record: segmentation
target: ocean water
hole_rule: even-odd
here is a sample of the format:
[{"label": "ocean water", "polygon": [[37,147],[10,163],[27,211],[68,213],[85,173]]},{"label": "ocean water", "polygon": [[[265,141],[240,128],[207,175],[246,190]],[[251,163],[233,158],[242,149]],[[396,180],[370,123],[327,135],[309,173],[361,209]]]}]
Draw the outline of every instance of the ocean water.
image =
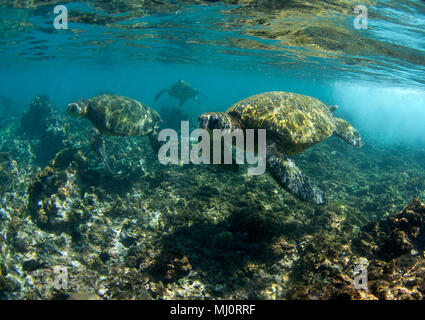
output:
[{"label": "ocean water", "polygon": [[[282,1],[272,0],[178,1],[4,1],[0,1],[0,195],[0,298],[9,299],[329,299],[337,297],[356,299],[424,299],[425,206],[419,201],[425,201],[425,1],[416,0],[392,1]],[[358,149],[333,136],[290,157],[309,180],[326,194],[326,204],[309,204],[281,187],[270,174],[248,176],[246,163],[236,173],[211,165],[161,164],[146,135],[103,137],[105,154],[113,172],[108,171],[86,137],[92,125],[88,119],[71,117],[66,109],[69,103],[107,93],[132,98],[157,111],[163,120],[161,127],[179,130],[181,121],[189,121],[191,131],[199,127],[198,116],[207,112],[223,112],[242,99],[269,91],[286,91],[313,97],[328,105],[339,105],[334,115],[348,121],[360,133],[366,145]],[[175,84],[181,78],[201,93],[181,105],[168,92],[155,99],[158,92]],[[369,286],[357,288],[354,268],[360,266],[369,271]],[[402,276],[390,278],[389,266]],[[368,14],[359,18],[358,5]]]}]

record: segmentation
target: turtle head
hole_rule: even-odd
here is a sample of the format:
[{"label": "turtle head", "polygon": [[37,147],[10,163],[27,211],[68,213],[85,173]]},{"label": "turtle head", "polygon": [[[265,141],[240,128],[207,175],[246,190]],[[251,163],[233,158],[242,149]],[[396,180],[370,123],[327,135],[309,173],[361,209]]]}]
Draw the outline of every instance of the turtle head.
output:
[{"label": "turtle head", "polygon": [[68,104],[67,109],[69,114],[73,116],[84,116],[86,113],[89,102],[87,99],[83,99],[76,102],[71,102],[73,103]]},{"label": "turtle head", "polygon": [[207,113],[201,114],[198,118],[200,128],[205,129],[210,131],[214,129],[222,129],[220,130],[229,129],[232,131],[237,128],[242,128],[238,121],[228,114],[221,112],[209,112]]},{"label": "turtle head", "polygon": [[333,135],[337,136],[343,140],[347,143],[357,147],[361,148],[365,143],[360,134],[349,122],[340,118],[334,118],[335,122],[336,128]]},{"label": "turtle head", "polygon": [[339,109],[339,106],[337,105],[330,105],[328,106],[330,110],[332,113]]}]

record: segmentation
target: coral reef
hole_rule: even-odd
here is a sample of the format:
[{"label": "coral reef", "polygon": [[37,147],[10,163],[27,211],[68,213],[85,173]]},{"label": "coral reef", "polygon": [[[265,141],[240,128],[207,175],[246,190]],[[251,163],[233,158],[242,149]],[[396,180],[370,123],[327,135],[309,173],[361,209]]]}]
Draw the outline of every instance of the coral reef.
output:
[{"label": "coral reef", "polygon": [[0,152],[0,193],[2,193],[7,190],[11,186],[12,178],[13,180],[14,167],[16,167],[16,162],[14,163],[9,153],[5,152]]},{"label": "coral reef", "polygon": [[[328,202],[321,207],[302,202],[280,188],[269,175],[248,176],[244,165],[235,173],[204,165],[160,165],[146,137],[105,137],[106,151],[115,170],[113,175],[105,169],[91,150],[87,137],[89,123],[60,114],[51,98],[46,95],[37,95],[19,118],[11,98],[0,96],[0,268],[0,299],[425,299],[425,204],[425,149],[421,146],[374,146],[371,142],[358,151],[332,137],[293,157],[294,162],[326,193]],[[56,30],[44,22],[53,17],[51,6],[71,2],[54,0],[4,0],[0,28],[5,46],[3,63],[18,62],[28,63],[60,56],[60,63],[78,59],[82,66],[94,56],[102,70],[116,63],[119,70],[126,72],[121,62],[140,62],[180,65],[199,65],[248,71],[253,68],[266,78],[270,72],[318,81],[322,79],[339,80],[388,78],[391,85],[403,80],[423,82],[424,54],[420,49],[393,38],[386,40],[382,33],[407,16],[399,26],[409,39],[423,34],[412,13],[422,13],[419,2],[410,2],[404,11],[396,1],[364,1],[376,28],[365,31],[353,29],[354,7],[359,3],[349,0],[308,1],[292,0],[182,0],[178,1],[148,0],[82,1],[69,7],[70,30]],[[176,109],[166,106],[161,111],[165,126],[179,130],[181,120],[189,120],[191,129],[197,126],[196,116],[182,108]],[[263,85],[259,79],[246,77],[247,82],[234,81],[218,68],[223,85],[236,94],[242,89],[257,90]],[[367,271],[367,286],[357,289],[354,285],[359,265]],[[218,80],[201,73],[204,86]],[[222,108],[213,101],[201,108]],[[63,275],[67,281],[67,286],[56,285]],[[130,92],[142,84],[136,82],[134,87],[120,86]],[[150,80],[149,75],[137,74],[141,80]],[[275,84],[293,87],[290,82]],[[196,69],[186,69],[188,77]],[[72,41],[72,46],[64,46],[65,41]],[[131,75],[141,69],[133,68]]]},{"label": "coral reef", "polygon": [[64,231],[71,232],[78,232],[78,228],[80,223],[85,220],[88,213],[83,206],[78,200],[83,192],[80,187],[83,185],[83,176],[88,165],[88,161],[80,152],[73,149],[65,149],[57,154],[52,163],[35,176],[28,188],[28,211],[36,224],[43,228],[60,232]]},{"label": "coral reef", "polygon": [[62,116],[58,113],[55,102],[51,98],[46,95],[37,95],[32,101],[27,111],[22,114],[20,120],[20,125],[17,129],[18,133],[22,134],[24,138],[29,139],[33,145],[36,164],[45,165],[55,156],[55,154],[59,151],[69,145],[67,143],[68,136],[66,130],[66,125],[63,120]]},{"label": "coral reef", "polygon": [[[417,199],[413,199],[400,213],[377,222],[372,222],[364,226],[352,240],[344,242],[336,236],[331,237],[323,236],[309,239],[308,243],[303,249],[295,276],[303,279],[304,283],[295,287],[288,297],[295,299],[389,299],[424,299],[425,289],[425,259],[424,254],[425,228],[425,205]],[[356,289],[354,285],[354,272],[355,266],[367,266],[367,288]]]},{"label": "coral reef", "polygon": [[29,106],[28,110],[24,112],[21,116],[20,121],[20,125],[17,131],[22,134],[28,138],[33,139],[41,136],[48,126],[48,122],[49,118],[53,117],[56,111],[56,107],[55,103],[51,98],[44,94],[41,94],[34,97]]},{"label": "coral reef", "polygon": [[[43,169],[33,165],[36,148],[28,148],[27,139],[15,135],[20,120],[11,121],[8,127],[0,130],[4,138],[0,150],[0,176],[3,180],[0,207],[0,297],[6,299],[314,299],[421,299],[423,295],[423,232],[424,206],[416,200],[403,209],[404,200],[422,195],[425,170],[422,160],[424,151],[409,148],[383,149],[368,147],[355,151],[334,137],[294,157],[299,167],[327,192],[330,201],[324,206],[314,206],[301,202],[281,189],[268,175],[248,176],[244,165],[236,174],[204,165],[161,165],[152,152],[147,137],[106,137],[105,141],[110,158],[119,173],[113,176],[104,169],[90,148],[86,138],[89,124],[69,117],[59,117],[66,134],[67,147],[58,152]],[[358,265],[367,265],[369,278],[367,290],[356,290],[353,285],[353,269]],[[67,267],[68,288],[55,288],[55,266]]]},{"label": "coral reef", "polygon": [[47,127],[43,132],[40,138],[40,142],[38,144],[35,149],[35,153],[37,158],[37,162],[42,165],[46,164],[52,159],[53,159],[57,152],[63,149],[69,145],[68,140],[68,135],[66,131],[66,127],[63,121],[58,115],[54,117],[49,119]]}]

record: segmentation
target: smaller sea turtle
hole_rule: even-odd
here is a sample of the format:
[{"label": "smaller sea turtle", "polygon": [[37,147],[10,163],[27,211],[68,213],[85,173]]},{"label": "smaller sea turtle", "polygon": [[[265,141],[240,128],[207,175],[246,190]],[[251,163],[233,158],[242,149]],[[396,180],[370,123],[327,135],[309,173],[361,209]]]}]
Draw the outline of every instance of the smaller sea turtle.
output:
[{"label": "smaller sea turtle", "polygon": [[69,115],[85,117],[95,126],[89,131],[89,142],[92,149],[103,163],[108,171],[112,172],[105,151],[103,135],[114,136],[132,136],[147,135],[149,139],[154,152],[157,153],[160,146],[158,140],[160,117],[156,111],[136,100],[126,97],[109,94],[102,94],[88,99],[84,99],[68,104],[67,108]]},{"label": "smaller sea turtle", "polygon": [[266,129],[266,166],[268,171],[278,184],[302,200],[318,204],[325,203],[324,193],[309,180],[288,156],[300,152],[332,135],[339,137],[347,143],[361,148],[365,144],[357,130],[344,120],[333,116],[332,112],[336,110],[337,106],[328,106],[315,98],[299,94],[278,91],[258,94],[242,100],[233,105],[225,112],[208,112],[199,116],[200,127],[207,130],[220,129],[228,129],[232,131],[236,129]]},{"label": "smaller sea turtle", "polygon": [[156,102],[160,96],[164,93],[166,92],[172,97],[179,100],[180,101],[179,106],[182,106],[186,101],[187,100],[192,98],[199,102],[198,97],[198,95],[202,93],[196,89],[191,85],[183,80],[178,80],[174,85],[169,88],[165,89],[164,89],[158,92],[155,98]]}]

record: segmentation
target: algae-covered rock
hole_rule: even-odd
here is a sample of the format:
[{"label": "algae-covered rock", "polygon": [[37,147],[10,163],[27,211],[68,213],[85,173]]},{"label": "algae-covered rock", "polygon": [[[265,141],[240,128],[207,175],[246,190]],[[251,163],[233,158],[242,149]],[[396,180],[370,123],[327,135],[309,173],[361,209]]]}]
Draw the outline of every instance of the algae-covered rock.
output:
[{"label": "algae-covered rock", "polygon": [[39,144],[35,147],[35,153],[37,158],[37,162],[43,165],[47,164],[58,152],[66,147],[67,143],[67,135],[66,128],[62,120],[57,116],[50,118],[47,122],[47,126],[41,135]]},{"label": "algae-covered rock", "polygon": [[[365,225],[354,239],[351,245],[341,237],[326,235],[311,237],[304,249],[297,266],[298,270],[296,276],[300,282],[292,289],[289,298],[297,299],[425,299],[425,293],[424,289],[425,261],[423,253],[425,241],[425,205],[417,199],[413,199],[400,213],[370,224]],[[366,280],[365,287],[356,288],[354,284],[356,267],[363,267],[366,274]]]},{"label": "algae-covered rock", "polygon": [[0,272],[0,291],[4,291],[7,290],[7,283],[1,271]]},{"label": "algae-covered rock", "polygon": [[274,236],[278,230],[279,225],[275,219],[277,218],[270,213],[265,211],[261,204],[256,206],[246,207],[243,206],[233,211],[228,220],[230,227],[230,231],[234,234],[249,242],[261,242]]},{"label": "algae-covered rock", "polygon": [[17,131],[29,139],[39,138],[48,127],[48,119],[54,116],[56,110],[56,105],[52,99],[47,95],[41,94],[34,97],[30,104],[28,110],[21,115],[20,121],[20,125]]},{"label": "algae-covered rock", "polygon": [[88,167],[88,160],[83,156],[81,152],[74,149],[65,149],[57,154],[55,159],[45,168],[39,173],[34,176],[31,183],[28,188],[28,204],[27,209],[34,221],[41,227],[56,231],[71,231],[77,229],[79,224],[87,218],[89,214],[80,200],[83,186],[82,178]]},{"label": "algae-covered rock", "polygon": [[12,180],[13,178],[13,172],[14,164],[12,159],[9,153],[7,152],[0,152],[0,193],[1,193],[10,189]]},{"label": "algae-covered rock", "polygon": [[382,259],[389,260],[400,256],[409,253],[414,250],[421,254],[423,253],[425,245],[425,205],[421,203],[418,199],[413,199],[401,212],[382,221],[370,223],[364,227],[362,231],[354,242],[361,251],[365,246],[374,247],[377,255]]}]

